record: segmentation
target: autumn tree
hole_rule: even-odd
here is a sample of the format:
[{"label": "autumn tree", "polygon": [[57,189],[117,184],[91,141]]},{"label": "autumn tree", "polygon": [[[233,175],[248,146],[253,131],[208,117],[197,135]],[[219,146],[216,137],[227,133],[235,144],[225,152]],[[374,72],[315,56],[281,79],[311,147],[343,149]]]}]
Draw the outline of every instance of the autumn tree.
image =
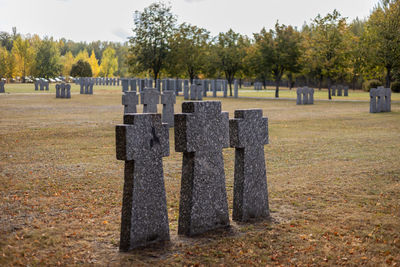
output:
[{"label": "autumn tree", "polygon": [[73,65],[75,61],[74,57],[73,56],[71,51],[69,51],[61,58],[62,66],[62,75],[65,76],[69,76]]},{"label": "autumn tree", "polygon": [[174,32],[176,20],[175,16],[171,13],[171,7],[161,2],[156,2],[145,8],[142,12],[136,11],[134,15],[135,19],[134,20],[133,36],[129,38],[130,44],[130,55],[129,64],[136,72],[151,71],[154,79],[158,79],[160,72],[165,65],[170,50],[170,46],[169,42]]},{"label": "autumn tree", "polygon": [[88,61],[91,67],[93,77],[98,77],[100,71],[100,67],[97,60],[93,49],[90,57]]},{"label": "autumn tree", "polygon": [[88,62],[89,62],[89,55],[86,49],[82,49],[84,50],[80,50],[78,54],[75,57],[75,63],[76,63],[80,60],[82,60]]},{"label": "autumn tree", "polygon": [[214,49],[216,54],[216,60],[217,66],[225,75],[225,77],[228,81],[230,89],[230,96],[232,96],[232,83],[234,79],[236,73],[238,73],[243,66],[243,62],[246,55],[246,49],[250,44],[249,40],[244,36],[238,33],[235,33],[231,28],[228,32],[219,34],[215,41]]},{"label": "autumn tree", "polygon": [[4,47],[0,46],[0,78],[7,78],[14,77],[15,69],[15,59],[11,53]]},{"label": "autumn tree", "polygon": [[13,44],[12,53],[15,58],[17,75],[23,76],[22,77],[22,82],[25,83],[25,80],[26,76],[31,74],[31,68],[34,61],[34,51],[30,44],[30,43],[28,39],[22,39],[19,35],[14,42]]},{"label": "autumn tree", "polygon": [[100,67],[100,74],[104,77],[110,77],[114,76],[114,74],[118,69],[118,60],[116,56],[116,53],[114,49],[110,47],[108,47],[108,48],[104,50]]}]

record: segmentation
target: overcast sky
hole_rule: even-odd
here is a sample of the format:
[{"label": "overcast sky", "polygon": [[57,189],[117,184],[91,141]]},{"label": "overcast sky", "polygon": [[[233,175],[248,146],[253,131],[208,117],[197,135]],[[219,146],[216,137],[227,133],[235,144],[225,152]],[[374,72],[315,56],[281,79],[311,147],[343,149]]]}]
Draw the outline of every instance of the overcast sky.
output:
[{"label": "overcast sky", "polygon": [[[110,1],[96,0],[0,0],[0,31],[6,31],[11,32],[11,27],[16,26],[19,33],[35,33],[41,36],[52,36],[57,39],[63,37],[76,41],[91,41],[95,40],[108,41],[125,41],[126,37],[130,36],[133,25],[133,11],[141,10],[155,1],[147,0],[114,0]],[[308,23],[319,14],[324,15],[336,9],[344,16],[352,20],[357,17],[362,18],[368,17],[373,7],[377,4],[379,0],[230,0],[171,0],[173,13],[178,16],[178,23],[187,22],[205,28],[215,35],[221,32],[225,32],[231,28],[235,31],[250,36],[255,32],[259,32],[264,25],[267,29],[273,28],[277,19],[281,24],[292,25],[301,28],[304,22]]]}]

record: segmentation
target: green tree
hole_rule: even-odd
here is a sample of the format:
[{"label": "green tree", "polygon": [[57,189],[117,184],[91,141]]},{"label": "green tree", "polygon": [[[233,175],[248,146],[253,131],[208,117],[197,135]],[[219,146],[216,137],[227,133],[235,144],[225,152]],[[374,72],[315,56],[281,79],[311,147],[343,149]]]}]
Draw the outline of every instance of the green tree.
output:
[{"label": "green tree", "polygon": [[116,57],[116,53],[114,49],[110,47],[103,51],[102,60],[100,67],[100,74],[104,77],[110,77],[114,76],[114,74],[118,69],[118,58]]},{"label": "green tree", "polygon": [[72,66],[70,74],[70,76],[75,77],[92,77],[92,71],[91,66],[88,62],[81,59],[76,63],[73,65]]},{"label": "green tree", "polygon": [[34,61],[34,51],[30,44],[29,40],[27,39],[22,39],[19,35],[14,42],[12,53],[14,55],[16,63],[17,74],[23,77],[22,78],[23,83],[25,83],[25,79],[26,75],[30,75],[31,73],[31,67]]},{"label": "green tree", "polygon": [[232,83],[234,79],[236,73],[240,71],[243,66],[245,55],[246,57],[246,47],[250,46],[250,41],[244,36],[238,33],[235,33],[231,28],[228,32],[219,34],[214,47],[216,55],[216,61],[218,69],[222,71],[225,75],[225,77],[228,81],[230,89],[230,96],[232,96]]},{"label": "green tree", "polygon": [[35,73],[37,77],[48,78],[54,77],[60,74],[62,67],[60,63],[60,56],[58,48],[56,43],[51,39],[46,38],[40,43],[36,56],[36,68]]},{"label": "green tree", "polygon": [[298,71],[299,67],[299,59],[301,54],[300,45],[301,40],[300,35],[292,26],[279,25],[277,22],[275,25],[275,30],[270,30],[268,33],[264,28],[259,34],[255,34],[255,38],[258,48],[262,63],[262,67],[258,69],[262,75],[262,68],[268,69],[272,72],[276,85],[275,97],[279,98],[279,85],[283,75],[287,72],[293,73]]},{"label": "green tree", "polygon": [[395,69],[400,67],[400,1],[396,0],[382,0],[380,4],[375,9],[370,16],[366,24],[365,39],[366,45],[369,49],[367,53],[369,64],[383,67],[386,71],[385,83],[387,88],[390,88],[390,84],[392,80],[392,74]]},{"label": "green tree", "polygon": [[207,58],[206,57],[207,49],[209,38],[209,33],[207,30],[184,23],[181,24],[176,32],[170,40],[170,48],[171,52],[168,60],[169,64],[169,69],[174,69],[176,73],[185,72],[191,81],[202,71],[206,63]]},{"label": "green tree", "polygon": [[143,12],[135,11],[135,26],[133,29],[134,36],[130,38],[130,53],[129,64],[132,69],[137,72],[151,71],[154,79],[158,79],[160,72],[164,66],[170,50],[169,45],[169,41],[174,33],[176,18],[171,12],[171,7],[161,2],[156,2],[144,9]]},{"label": "green tree", "polygon": [[321,71],[319,72],[321,79],[324,77],[328,79],[328,96],[331,100],[331,92],[330,88],[332,79],[337,77],[344,65],[346,56],[346,43],[344,42],[346,29],[346,20],[342,18],[338,11],[334,10],[332,14],[328,14],[324,17],[318,15],[311,24],[311,35],[309,39],[309,57],[316,65],[315,69]]}]

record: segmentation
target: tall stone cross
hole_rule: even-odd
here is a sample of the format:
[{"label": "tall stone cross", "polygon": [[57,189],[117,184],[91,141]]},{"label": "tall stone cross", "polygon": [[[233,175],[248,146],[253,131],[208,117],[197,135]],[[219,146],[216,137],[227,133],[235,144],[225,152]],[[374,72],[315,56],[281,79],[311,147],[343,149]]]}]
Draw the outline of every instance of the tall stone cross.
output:
[{"label": "tall stone cross", "polygon": [[198,234],[217,228],[229,226],[229,218],[227,198],[225,184],[224,163],[222,153],[222,149],[229,146],[229,120],[227,112],[221,112],[221,101],[202,101],[200,102],[182,102],[182,114],[175,114],[175,150],[178,152],[183,152],[183,158],[178,229],[178,234],[183,234],[188,236],[192,236]]},{"label": "tall stone cross", "polygon": [[246,222],[244,221],[255,220],[269,217],[268,193],[264,149],[264,145],[268,143],[268,118],[262,118],[262,109],[251,109],[247,110],[235,110],[235,118],[229,121],[230,146],[235,148],[234,190],[233,211],[233,220]]},{"label": "tall stone cross", "polygon": [[173,91],[164,91],[162,95],[161,96],[161,104],[163,104],[162,117],[162,121],[163,123],[167,123],[170,128],[175,126],[174,125],[174,104],[176,103],[176,99],[175,92]]},{"label": "tall stone cross", "polygon": [[168,126],[161,123],[161,114],[128,114],[124,116],[124,125],[116,125],[116,151],[117,159],[125,161],[124,183],[121,224],[120,246],[120,250],[127,251],[140,246],[144,246],[150,243],[169,240],[169,229],[165,187],[164,183],[162,157],[169,156],[169,133]]},{"label": "tall stone cross", "polygon": [[122,92],[126,92],[129,91],[129,81],[131,81],[127,78],[123,78],[121,79],[122,83]]},{"label": "tall stone cross", "polygon": [[151,88],[147,88],[141,92],[141,104],[143,104],[143,113],[157,113],[157,104],[161,103],[160,102],[160,93],[157,89]]},{"label": "tall stone cross", "polygon": [[126,91],[128,92],[124,92],[122,96],[122,105],[124,105],[124,114],[131,113],[137,113],[137,110],[136,105],[140,104],[139,103],[139,97],[136,93],[135,91]]}]

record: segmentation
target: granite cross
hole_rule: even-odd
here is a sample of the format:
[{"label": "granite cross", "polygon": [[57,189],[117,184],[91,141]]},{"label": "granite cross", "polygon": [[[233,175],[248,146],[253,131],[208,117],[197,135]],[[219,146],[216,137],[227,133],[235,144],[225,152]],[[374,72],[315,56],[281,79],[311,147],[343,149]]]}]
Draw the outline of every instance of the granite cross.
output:
[{"label": "granite cross", "polygon": [[116,149],[117,159],[125,161],[123,197],[121,223],[120,250],[127,251],[137,247],[144,246],[150,243],[169,240],[169,231],[168,216],[164,183],[162,157],[169,156],[169,133],[168,126],[161,123],[161,114],[128,114],[124,116],[124,125],[116,125]]},{"label": "granite cross", "polygon": [[182,177],[181,182],[181,195],[179,211],[178,234],[183,234],[189,236],[200,234],[209,230],[229,226],[229,218],[227,198],[225,184],[224,163],[222,153],[222,149],[229,146],[229,120],[227,112],[221,112],[221,102],[217,101],[202,101],[200,102],[186,102],[182,103],[182,114],[175,114],[175,150],[183,153]]},{"label": "granite cross", "polygon": [[234,190],[233,209],[233,220],[240,221],[248,221],[252,219],[260,219],[269,217],[268,193],[264,149],[264,145],[268,143],[268,119],[262,117],[262,109],[250,109],[248,110],[235,110],[235,118],[229,121],[230,146],[235,148]]}]

